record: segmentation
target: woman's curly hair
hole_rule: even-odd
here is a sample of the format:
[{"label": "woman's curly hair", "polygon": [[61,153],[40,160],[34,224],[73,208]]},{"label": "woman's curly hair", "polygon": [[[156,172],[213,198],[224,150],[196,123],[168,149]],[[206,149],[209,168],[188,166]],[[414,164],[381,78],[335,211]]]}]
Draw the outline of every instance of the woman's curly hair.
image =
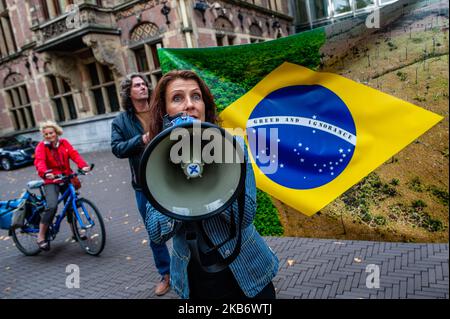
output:
[{"label": "woman's curly hair", "polygon": [[43,131],[47,128],[53,128],[58,136],[61,136],[63,133],[63,129],[55,122],[51,120],[47,120],[45,121],[40,123],[39,126],[39,128],[42,135],[43,133]]}]

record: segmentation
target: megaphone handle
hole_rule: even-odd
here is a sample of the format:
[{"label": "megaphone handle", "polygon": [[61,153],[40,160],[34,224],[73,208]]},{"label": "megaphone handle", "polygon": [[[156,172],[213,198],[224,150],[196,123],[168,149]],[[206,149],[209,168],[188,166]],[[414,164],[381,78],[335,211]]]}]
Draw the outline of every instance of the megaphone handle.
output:
[{"label": "megaphone handle", "polygon": [[[186,239],[192,255],[201,267],[205,271],[209,273],[216,273],[221,271],[225,269],[230,264],[233,262],[240,252],[242,237],[242,226],[245,204],[245,192],[243,191],[238,198],[239,222],[239,228],[237,241],[234,249],[232,254],[220,261],[214,264],[207,266],[203,264],[201,260],[199,246],[205,246],[204,240],[208,237],[202,236],[204,232],[200,223],[200,225],[195,222],[187,222],[185,228],[186,226]],[[221,247],[226,241],[220,245]],[[234,222],[234,215],[233,217],[233,224]]]},{"label": "megaphone handle", "polygon": [[206,246],[203,241],[204,237],[203,239],[202,233],[200,229],[202,227],[199,221],[192,222],[186,222],[185,225],[186,232],[185,236],[191,253],[191,258],[194,258],[197,262],[202,268],[204,270],[208,272],[213,273],[218,272],[226,268],[227,266],[226,264],[218,263],[211,265],[207,266],[203,265],[202,260],[200,256],[200,246]]}]

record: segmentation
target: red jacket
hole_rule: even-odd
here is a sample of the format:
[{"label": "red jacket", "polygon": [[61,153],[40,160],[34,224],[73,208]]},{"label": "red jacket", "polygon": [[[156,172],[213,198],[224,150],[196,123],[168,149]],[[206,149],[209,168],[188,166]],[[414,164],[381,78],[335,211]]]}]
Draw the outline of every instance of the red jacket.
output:
[{"label": "red jacket", "polygon": [[47,171],[52,170],[51,174],[63,174],[68,175],[73,172],[70,167],[69,159],[73,160],[77,164],[78,168],[81,168],[89,166],[85,161],[67,140],[63,138],[60,138],[58,147],[49,146],[52,144],[46,144],[43,140],[38,144],[35,151],[35,159],[34,164],[40,177],[44,179],[45,184],[55,183],[55,180],[46,179],[44,176]]}]

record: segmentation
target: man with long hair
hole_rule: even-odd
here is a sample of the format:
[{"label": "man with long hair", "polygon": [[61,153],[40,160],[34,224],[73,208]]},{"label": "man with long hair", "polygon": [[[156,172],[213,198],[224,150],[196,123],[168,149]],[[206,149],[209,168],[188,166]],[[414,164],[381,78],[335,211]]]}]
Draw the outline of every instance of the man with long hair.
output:
[{"label": "man with long hair", "polygon": [[[152,120],[152,115],[149,105],[150,87],[146,77],[138,73],[132,73],[125,78],[121,84],[121,91],[122,105],[125,111],[120,113],[112,122],[111,133],[111,145],[113,154],[119,158],[128,158],[130,166],[132,178],[132,185],[135,191],[137,206],[143,220],[146,221],[146,211],[147,199],[143,193],[138,181],[138,171],[140,158],[146,146],[150,141],[149,131]],[[157,244],[150,240],[150,246],[152,250],[156,267],[161,277],[160,282],[156,285],[155,292],[156,296],[161,296],[167,293],[170,288],[170,257],[166,243]]]}]

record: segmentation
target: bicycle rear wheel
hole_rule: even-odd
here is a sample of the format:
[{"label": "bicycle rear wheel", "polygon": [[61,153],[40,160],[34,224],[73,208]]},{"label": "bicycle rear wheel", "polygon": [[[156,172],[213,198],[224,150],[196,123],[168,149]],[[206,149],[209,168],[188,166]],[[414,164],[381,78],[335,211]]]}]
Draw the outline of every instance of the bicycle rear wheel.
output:
[{"label": "bicycle rear wheel", "polygon": [[[95,205],[87,199],[82,198],[77,200],[77,213],[72,212],[73,216],[72,223],[72,229],[82,249],[88,254],[96,256],[100,254],[104,248],[106,239],[105,234],[105,228],[102,217]],[[81,225],[79,220],[76,215],[77,214],[85,226]]]},{"label": "bicycle rear wheel", "polygon": [[16,228],[11,230],[13,240],[16,246],[24,255],[29,256],[33,256],[39,254],[41,251],[37,244],[37,240],[38,232],[32,232],[32,228],[29,226],[24,226],[26,227]]}]

